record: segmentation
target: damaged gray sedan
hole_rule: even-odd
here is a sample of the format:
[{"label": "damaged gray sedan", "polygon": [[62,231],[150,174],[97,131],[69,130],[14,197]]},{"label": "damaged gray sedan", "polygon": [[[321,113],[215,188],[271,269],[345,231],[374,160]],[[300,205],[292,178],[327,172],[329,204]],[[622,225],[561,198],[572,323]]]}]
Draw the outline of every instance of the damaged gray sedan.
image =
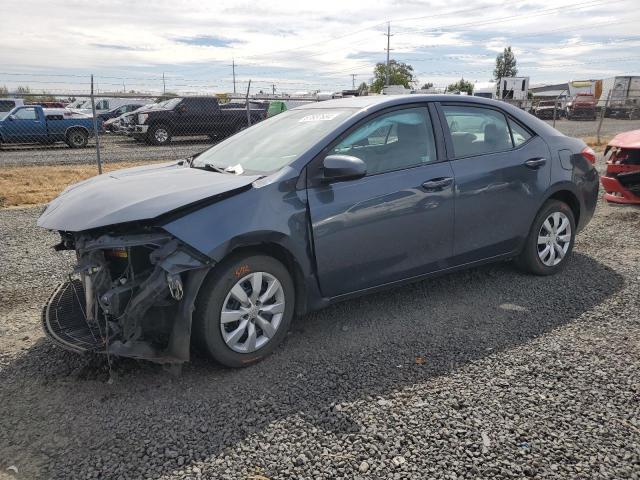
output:
[{"label": "damaged gray sedan", "polygon": [[61,234],[57,250],[75,250],[78,263],[67,281],[57,288],[42,312],[45,332],[64,348],[177,364],[188,361],[194,342],[225,366],[244,366],[265,357],[284,339],[293,317],[354,296],[491,261],[515,259],[520,267],[539,276],[555,273],[568,262],[576,233],[590,221],[596,204],[598,181],[593,154],[581,140],[568,138],[518,108],[478,97],[414,96],[368,97],[322,102],[290,110],[247,129],[192,158],[168,164],[146,166],[105,174],[69,187],[45,209],[37,224]]}]

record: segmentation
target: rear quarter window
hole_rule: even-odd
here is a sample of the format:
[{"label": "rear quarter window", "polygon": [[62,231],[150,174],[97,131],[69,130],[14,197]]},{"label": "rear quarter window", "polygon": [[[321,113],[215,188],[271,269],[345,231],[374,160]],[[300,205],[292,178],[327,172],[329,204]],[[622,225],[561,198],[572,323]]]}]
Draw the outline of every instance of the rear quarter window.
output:
[{"label": "rear quarter window", "polygon": [[533,135],[525,128],[515,121],[510,118],[508,120],[512,135],[514,145],[516,148],[522,145],[528,141]]}]

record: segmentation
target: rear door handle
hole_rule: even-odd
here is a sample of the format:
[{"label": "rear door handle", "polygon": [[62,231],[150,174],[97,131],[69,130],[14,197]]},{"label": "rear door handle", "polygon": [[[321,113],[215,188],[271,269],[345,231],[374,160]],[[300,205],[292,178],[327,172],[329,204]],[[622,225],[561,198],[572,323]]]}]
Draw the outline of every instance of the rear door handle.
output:
[{"label": "rear door handle", "polygon": [[535,159],[530,159],[524,162],[525,166],[531,169],[537,169],[546,164],[546,159],[544,158],[533,158]]},{"label": "rear door handle", "polygon": [[449,186],[453,183],[453,177],[444,177],[442,178],[438,178],[425,181],[422,185],[423,188],[428,191],[439,191]]}]

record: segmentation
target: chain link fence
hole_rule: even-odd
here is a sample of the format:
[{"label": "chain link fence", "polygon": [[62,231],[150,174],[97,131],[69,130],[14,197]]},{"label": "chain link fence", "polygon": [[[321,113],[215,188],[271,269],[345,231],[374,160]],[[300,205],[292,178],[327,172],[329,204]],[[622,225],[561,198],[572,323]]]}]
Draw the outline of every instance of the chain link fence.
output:
[{"label": "chain link fence", "polygon": [[129,162],[169,161],[191,156],[247,127],[291,108],[318,100],[310,98],[282,97],[278,98],[204,95],[196,96],[129,95],[121,96],[113,94],[88,96],[80,94],[71,94],[71,102],[38,101],[37,95],[31,94],[29,102],[16,98],[0,98],[0,166],[90,164]]},{"label": "chain link fence", "polygon": [[[191,156],[249,126],[294,107],[319,100],[317,96],[259,95],[192,95],[178,96],[171,94],[89,94],[82,92],[55,96],[48,94],[8,95],[0,100],[0,167],[41,165],[104,164],[163,161],[171,161]],[[582,138],[590,144],[605,143],[618,133],[640,128],[640,92],[633,91],[623,97],[612,95],[591,102],[572,99],[504,100],[550,123],[566,135]]]}]

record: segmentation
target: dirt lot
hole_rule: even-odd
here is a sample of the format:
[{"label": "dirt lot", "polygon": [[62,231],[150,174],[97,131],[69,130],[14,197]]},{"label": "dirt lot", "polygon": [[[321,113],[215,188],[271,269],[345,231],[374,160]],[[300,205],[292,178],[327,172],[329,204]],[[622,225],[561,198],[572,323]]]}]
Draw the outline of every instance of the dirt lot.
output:
[{"label": "dirt lot", "polygon": [[640,210],[600,204],[593,222],[578,236],[573,260],[561,274],[546,278],[527,276],[504,263],[446,276],[344,303],[297,320],[285,344],[263,363],[244,370],[225,370],[197,356],[176,379],[155,365],[132,361],[117,361],[110,376],[105,360],[66,353],[43,337],[40,327],[40,307],[72,263],[72,256],[51,251],[55,236],[33,226],[40,208],[0,210],[0,394],[0,478],[69,479],[73,478],[148,479],[404,478],[640,478]]},{"label": "dirt lot", "polygon": [[[49,202],[68,186],[96,175],[96,166],[82,164],[80,165],[41,165],[19,166],[0,168],[0,208],[16,206],[41,205]],[[129,167],[140,166],[141,162],[119,162],[117,163],[108,163],[103,166],[103,173]]]}]

